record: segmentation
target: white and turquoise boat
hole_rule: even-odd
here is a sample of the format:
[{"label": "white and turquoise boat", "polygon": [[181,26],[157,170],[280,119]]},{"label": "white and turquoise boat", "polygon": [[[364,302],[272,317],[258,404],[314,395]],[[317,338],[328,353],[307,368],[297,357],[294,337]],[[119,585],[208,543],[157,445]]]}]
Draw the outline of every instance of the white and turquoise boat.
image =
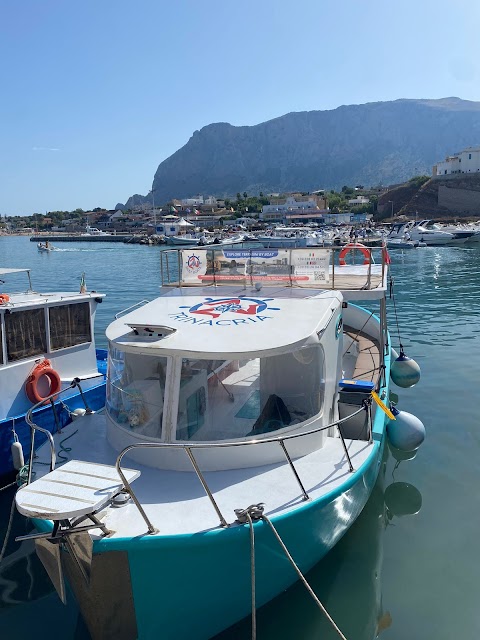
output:
[{"label": "white and turquoise boat", "polygon": [[[252,612],[252,576],[256,608],[269,601],[299,578],[276,536],[276,531],[302,573],[309,570],[335,545],[362,511],[377,480],[389,420],[380,403],[389,403],[390,344],[386,320],[387,264],[339,265],[335,249],[223,250],[219,248],[162,252],[163,275],[179,266],[177,282],[165,285],[159,298],[115,320],[106,330],[109,344],[106,411],[84,416],[39,448],[34,480],[16,492],[17,510],[34,520],[39,533],[34,535],[38,552],[62,599],[66,598],[65,581],[70,585],[93,638],[208,639]],[[61,466],[55,464],[60,438],[69,435],[70,460]],[[358,306],[364,301],[374,312]]]},{"label": "white and turquoise boat", "polygon": [[[88,408],[94,410],[104,407],[105,394],[106,351],[95,349],[93,325],[97,306],[105,295],[95,292],[39,292],[33,289],[29,269],[0,268],[0,483],[4,483],[28,461],[31,448],[31,429],[26,420],[26,413],[38,403],[33,419],[45,430],[53,433],[69,422],[72,411]],[[65,390],[61,398],[54,396],[55,413],[42,402],[50,393]],[[46,434],[39,434],[37,444],[41,443]],[[23,288],[21,280],[28,280],[28,285]]]}]

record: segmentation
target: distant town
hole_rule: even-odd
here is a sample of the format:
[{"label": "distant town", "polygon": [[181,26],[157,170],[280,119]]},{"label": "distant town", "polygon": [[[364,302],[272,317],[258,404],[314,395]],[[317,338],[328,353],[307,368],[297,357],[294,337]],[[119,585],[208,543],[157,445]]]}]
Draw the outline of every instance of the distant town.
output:
[{"label": "distant town", "polygon": [[87,227],[110,233],[129,233],[164,234],[167,225],[180,217],[204,229],[239,224],[251,226],[275,223],[291,224],[314,223],[321,224],[365,222],[377,212],[379,196],[388,189],[381,187],[366,189],[362,184],[354,187],[345,186],[338,192],[320,189],[311,193],[299,192],[260,194],[254,197],[245,192],[230,198],[220,198],[210,195],[198,195],[192,198],[174,199],[160,206],[138,205],[129,210],[106,210],[99,207],[89,211],[81,210],[48,212],[44,214],[36,213],[30,216],[4,216],[0,222],[0,228],[5,233],[31,233],[35,232],[74,233],[84,232]]},{"label": "distant town", "polygon": [[174,199],[160,205],[142,204],[127,210],[108,210],[98,207],[88,212],[80,208],[73,211],[53,211],[25,216],[1,216],[0,221],[0,233],[83,233],[87,227],[106,233],[160,235],[168,234],[168,225],[181,218],[200,228],[208,229],[226,226],[243,225],[250,228],[272,224],[360,224],[370,220],[393,220],[397,215],[449,218],[455,219],[459,216],[480,216],[480,147],[468,147],[462,151],[448,156],[433,166],[432,176],[415,176],[403,184],[367,188],[363,185],[343,186],[340,191],[319,189],[309,192],[300,191],[252,195],[245,192],[226,198],[199,194],[194,197]]}]

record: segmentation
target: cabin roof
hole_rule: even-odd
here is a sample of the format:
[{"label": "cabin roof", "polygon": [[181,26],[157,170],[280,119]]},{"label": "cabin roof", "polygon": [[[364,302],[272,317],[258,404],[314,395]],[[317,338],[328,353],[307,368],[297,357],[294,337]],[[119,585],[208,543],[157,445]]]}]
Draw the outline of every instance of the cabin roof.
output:
[{"label": "cabin roof", "polygon": [[106,333],[108,339],[127,350],[162,351],[157,355],[172,355],[216,357],[257,357],[260,352],[264,355],[284,352],[304,345],[317,344],[319,339],[317,334],[324,330],[336,310],[341,307],[342,297],[340,293],[332,291],[307,292],[301,298],[290,289],[254,291],[237,288],[227,289],[223,286],[221,294],[217,294],[210,288],[205,288],[203,296],[198,289],[192,292],[184,289],[170,290],[167,294],[124,316],[110,325]]},{"label": "cabin roof", "polygon": [[81,293],[69,292],[61,292],[41,293],[33,291],[19,293],[9,293],[9,301],[0,307],[0,310],[5,309],[29,308],[48,305],[57,303],[78,302],[89,300],[91,298],[104,298],[105,294],[94,292]]}]

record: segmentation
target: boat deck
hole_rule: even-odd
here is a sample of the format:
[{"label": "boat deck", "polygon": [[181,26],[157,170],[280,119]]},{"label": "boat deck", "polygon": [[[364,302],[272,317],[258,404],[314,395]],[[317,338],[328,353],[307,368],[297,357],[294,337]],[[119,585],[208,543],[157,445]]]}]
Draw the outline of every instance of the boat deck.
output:
[{"label": "boat deck", "polygon": [[[159,530],[159,535],[171,535],[201,533],[219,527],[219,519],[212,505],[195,473],[160,470],[141,465],[126,456],[123,462],[123,467],[140,471],[142,475],[131,485],[154,526]],[[249,468],[204,473],[206,480],[225,519],[232,524],[235,520],[234,509],[244,508],[253,503],[265,502],[265,513],[270,516],[284,514],[305,504],[298,484],[290,467],[285,463]],[[325,447],[295,461],[295,467],[311,499],[318,499],[343,485],[351,476],[339,437],[328,437]],[[54,437],[58,452],[61,440],[73,434],[68,441],[70,459],[88,462],[114,465],[118,454],[108,443],[105,435],[106,425],[105,415],[101,412],[78,419]],[[137,536],[146,533],[146,524],[132,502],[122,507],[107,507],[96,516],[111,530],[114,538]],[[365,441],[345,440],[355,469],[359,469],[375,451],[378,443],[372,445]],[[37,462],[49,463],[49,446],[43,445],[39,450],[35,466],[36,480],[48,472],[48,466]]]}]

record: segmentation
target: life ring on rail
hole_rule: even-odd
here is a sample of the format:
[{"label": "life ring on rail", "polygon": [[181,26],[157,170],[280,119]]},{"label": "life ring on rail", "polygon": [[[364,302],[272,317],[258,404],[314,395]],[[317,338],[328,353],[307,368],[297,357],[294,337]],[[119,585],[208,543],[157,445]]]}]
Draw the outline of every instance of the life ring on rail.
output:
[{"label": "life ring on rail", "polygon": [[363,265],[367,265],[370,264],[370,252],[365,245],[358,243],[349,243],[340,251],[339,258],[339,265],[344,266],[346,265],[345,257],[347,253],[353,250],[358,249],[363,254],[364,258]]},{"label": "life ring on rail", "polygon": [[0,294],[0,305],[2,305],[8,303],[10,299],[8,294]]},{"label": "life ring on rail", "polygon": [[[51,362],[47,359],[46,359],[36,365],[32,372],[27,379],[25,385],[25,391],[28,398],[32,403],[36,404],[45,400],[47,396],[58,393],[61,389],[61,380],[59,374],[51,366]],[[39,381],[45,376],[47,379],[49,389],[47,395],[41,395],[39,388]]]}]

